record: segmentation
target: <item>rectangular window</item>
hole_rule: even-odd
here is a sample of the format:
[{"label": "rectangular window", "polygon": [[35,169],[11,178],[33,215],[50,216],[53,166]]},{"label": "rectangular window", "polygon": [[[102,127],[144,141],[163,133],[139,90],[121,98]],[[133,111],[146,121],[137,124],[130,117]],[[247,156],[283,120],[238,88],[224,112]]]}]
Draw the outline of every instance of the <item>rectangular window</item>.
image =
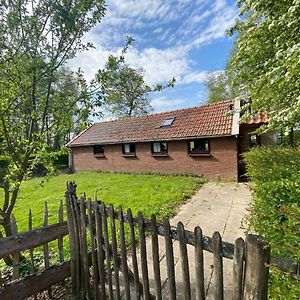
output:
[{"label": "rectangular window", "polygon": [[168,153],[168,149],[167,144],[166,142],[153,142],[152,145],[152,154],[166,154]]},{"label": "rectangular window", "polygon": [[104,146],[102,145],[96,145],[93,147],[94,155],[97,156],[104,156]]},{"label": "rectangular window", "polygon": [[191,154],[208,154],[210,153],[209,140],[207,139],[194,139],[196,140],[192,140],[188,141],[188,153]]},{"label": "rectangular window", "polygon": [[163,122],[160,127],[167,127],[171,126],[175,118],[176,117],[167,117]]},{"label": "rectangular window", "polygon": [[135,148],[135,144],[133,143],[125,143],[127,144],[123,144],[123,155],[135,155],[136,151]]}]

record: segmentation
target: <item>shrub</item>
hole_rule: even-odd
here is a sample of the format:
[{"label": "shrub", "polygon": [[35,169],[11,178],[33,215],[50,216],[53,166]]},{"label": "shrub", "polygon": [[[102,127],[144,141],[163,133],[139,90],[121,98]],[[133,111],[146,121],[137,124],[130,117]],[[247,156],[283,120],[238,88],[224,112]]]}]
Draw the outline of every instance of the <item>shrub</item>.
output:
[{"label": "shrub", "polygon": [[41,156],[41,161],[44,165],[48,167],[49,166],[53,168],[55,170],[67,169],[68,167],[68,151],[66,148],[62,148],[64,149],[58,151],[46,153],[43,153],[42,158]]},{"label": "shrub", "polygon": [[[272,255],[297,262],[300,256],[300,148],[290,148],[279,147],[275,148],[256,148],[245,154],[247,172],[253,184],[254,201],[251,208],[250,226],[259,234],[268,238],[270,242]],[[300,290],[299,283],[287,275],[273,268],[270,278],[270,297],[278,299],[300,299]]]}]

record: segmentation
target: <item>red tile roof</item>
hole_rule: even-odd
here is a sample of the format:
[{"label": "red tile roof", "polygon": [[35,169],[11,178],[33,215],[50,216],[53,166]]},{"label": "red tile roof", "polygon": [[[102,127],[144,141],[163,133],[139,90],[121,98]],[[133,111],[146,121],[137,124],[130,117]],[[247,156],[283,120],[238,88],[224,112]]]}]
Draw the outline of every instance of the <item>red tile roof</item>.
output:
[{"label": "red tile roof", "polygon": [[[96,123],[69,142],[68,146],[83,146],[99,144],[113,144],[127,142],[160,141],[169,140],[175,140],[200,137],[214,137],[232,135],[232,114],[227,113],[232,109],[233,100],[184,109],[152,114],[144,116],[126,118],[119,120],[106,122]],[[176,117],[170,127],[161,127],[161,125],[167,117]]]},{"label": "red tile roof", "polygon": [[267,124],[268,122],[268,117],[266,113],[257,113],[256,115],[249,118],[246,123],[250,125],[251,124]]}]

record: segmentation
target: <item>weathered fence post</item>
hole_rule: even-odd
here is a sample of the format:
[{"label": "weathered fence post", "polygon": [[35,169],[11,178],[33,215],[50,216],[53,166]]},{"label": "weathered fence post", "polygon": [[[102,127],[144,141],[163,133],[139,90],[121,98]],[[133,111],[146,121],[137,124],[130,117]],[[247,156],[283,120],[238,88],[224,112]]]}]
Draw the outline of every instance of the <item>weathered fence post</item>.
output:
[{"label": "weathered fence post", "polygon": [[246,252],[245,271],[244,300],[263,300],[267,299],[268,284],[268,280],[270,257],[270,248],[268,240],[257,235],[249,234],[246,239]]},{"label": "weathered fence post", "polygon": [[[15,280],[19,278],[20,274],[20,264],[19,266],[20,258],[20,254],[18,253],[14,253],[12,254],[13,260],[13,272],[12,276],[13,280]],[[11,222],[11,228],[13,236],[18,234],[18,228],[16,222],[16,220],[13,214],[12,214],[10,218]]]}]

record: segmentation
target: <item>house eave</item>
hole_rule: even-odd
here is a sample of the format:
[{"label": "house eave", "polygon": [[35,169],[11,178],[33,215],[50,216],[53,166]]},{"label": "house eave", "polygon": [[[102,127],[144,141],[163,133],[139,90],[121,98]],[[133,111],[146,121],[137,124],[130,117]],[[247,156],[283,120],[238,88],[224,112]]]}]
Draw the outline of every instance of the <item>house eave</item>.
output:
[{"label": "house eave", "polygon": [[166,141],[174,141],[187,140],[194,139],[211,138],[215,138],[230,137],[238,135],[235,132],[234,134],[230,133],[232,134],[223,135],[219,135],[199,136],[192,136],[173,138],[154,139],[136,140],[130,140],[114,142],[102,142],[86,143],[71,145],[69,141],[68,145],[70,148],[85,147],[97,145],[114,145],[128,143],[147,143],[157,141],[157,142]]}]

